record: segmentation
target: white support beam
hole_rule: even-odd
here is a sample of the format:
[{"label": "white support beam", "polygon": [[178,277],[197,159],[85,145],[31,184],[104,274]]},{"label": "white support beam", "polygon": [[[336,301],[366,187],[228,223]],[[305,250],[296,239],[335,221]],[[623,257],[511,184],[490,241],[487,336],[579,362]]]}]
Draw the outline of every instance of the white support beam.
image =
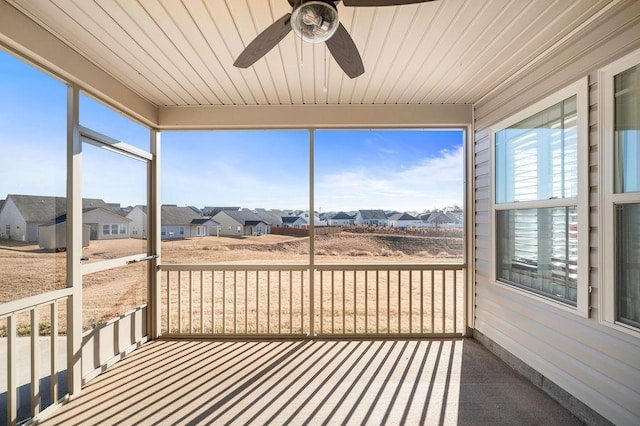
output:
[{"label": "white support beam", "polygon": [[160,294],[161,272],[158,266],[161,262],[161,236],[160,213],[160,166],[161,136],[159,131],[152,129],[150,133],[150,151],[153,159],[149,162],[148,179],[147,235],[148,241],[148,254],[158,256],[150,261],[148,265],[148,300],[147,304],[148,322],[148,335],[150,339],[155,339],[161,336],[161,298]]},{"label": "white support beam", "polygon": [[147,125],[154,125],[157,121],[157,108],[77,52],[4,0],[0,0],[0,47],[4,46],[8,50],[20,56],[24,59],[70,83],[76,84],[84,90]]},{"label": "white support beam", "polygon": [[472,121],[472,105],[266,105],[264,106],[220,106],[198,107],[164,107],[159,109],[159,128],[165,130],[194,129],[243,129],[306,128],[332,128],[437,127],[459,127],[469,125]]},{"label": "white support beam", "polygon": [[79,90],[78,86],[73,85],[68,87],[67,98],[67,224],[67,241],[71,243],[67,247],[67,287],[72,288],[72,293],[68,300],[67,313],[67,358],[68,392],[72,395],[79,394],[82,383],[82,299],[82,273],[81,269],[82,243],[82,189],[81,185],[82,175],[82,151],[79,126]]}]

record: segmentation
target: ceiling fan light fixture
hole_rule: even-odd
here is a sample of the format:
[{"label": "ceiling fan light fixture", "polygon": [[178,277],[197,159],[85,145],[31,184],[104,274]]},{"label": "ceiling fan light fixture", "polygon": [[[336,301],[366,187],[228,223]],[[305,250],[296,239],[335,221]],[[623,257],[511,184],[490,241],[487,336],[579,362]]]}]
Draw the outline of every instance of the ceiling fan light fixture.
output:
[{"label": "ceiling fan light fixture", "polygon": [[304,41],[311,43],[318,43],[323,42],[332,37],[338,28],[339,24],[338,14],[335,5],[332,1],[313,0],[309,1],[301,1],[294,9],[291,16],[291,25],[296,35]]}]

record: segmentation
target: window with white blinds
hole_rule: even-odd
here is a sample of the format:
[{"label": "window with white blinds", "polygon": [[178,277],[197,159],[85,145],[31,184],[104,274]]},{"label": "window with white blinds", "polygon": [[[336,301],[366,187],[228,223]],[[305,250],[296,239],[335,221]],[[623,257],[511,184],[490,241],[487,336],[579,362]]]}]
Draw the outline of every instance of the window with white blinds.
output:
[{"label": "window with white blinds", "polygon": [[581,222],[588,220],[583,216],[584,208],[578,208],[584,201],[578,196],[583,177],[579,172],[580,158],[587,158],[585,153],[580,154],[579,137],[580,132],[579,119],[583,119],[579,109],[578,84],[572,89],[543,101],[499,126],[494,133],[494,179],[495,275],[497,281],[558,302],[570,307],[577,307],[580,292],[579,277],[579,264],[588,260],[580,257],[579,230]]}]

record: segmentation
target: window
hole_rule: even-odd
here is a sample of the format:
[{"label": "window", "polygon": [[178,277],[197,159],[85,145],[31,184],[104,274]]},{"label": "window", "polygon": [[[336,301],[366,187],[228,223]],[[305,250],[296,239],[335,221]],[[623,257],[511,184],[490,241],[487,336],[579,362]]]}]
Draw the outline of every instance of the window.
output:
[{"label": "window", "polygon": [[602,171],[600,184],[601,189],[602,220],[600,224],[600,233],[603,306],[602,320],[619,328],[638,331],[640,327],[640,237],[640,151],[640,50],[601,70],[599,84],[602,89],[600,103],[601,137],[600,142]]},{"label": "window", "polygon": [[181,236],[184,236],[185,232],[185,227],[180,227],[179,232]]},{"label": "window", "polygon": [[104,226],[103,224],[103,232],[102,230],[103,235],[110,235],[110,226],[109,224],[105,224]]},{"label": "window", "polygon": [[586,81],[580,81],[496,126],[494,134],[494,178],[495,186],[494,219],[496,242],[495,251],[496,281],[578,309],[584,315],[588,310],[588,242],[588,217],[586,173],[581,170],[587,157],[586,132],[582,127],[586,120]]}]

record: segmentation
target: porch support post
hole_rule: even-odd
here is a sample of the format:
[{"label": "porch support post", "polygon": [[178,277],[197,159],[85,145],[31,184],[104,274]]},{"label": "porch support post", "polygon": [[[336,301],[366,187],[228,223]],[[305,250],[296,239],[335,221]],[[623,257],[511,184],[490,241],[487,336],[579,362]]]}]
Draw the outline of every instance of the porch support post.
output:
[{"label": "porch support post", "polygon": [[310,316],[309,333],[310,336],[315,336],[315,302],[314,298],[315,294],[315,255],[314,251],[315,245],[315,233],[314,188],[314,143],[315,129],[311,128],[309,130],[309,207],[310,211],[309,234],[309,281],[310,285],[309,306],[309,318]]},{"label": "porch support post", "polygon": [[[147,221],[148,254],[161,256],[160,211],[160,132],[156,129],[151,129],[150,134],[150,151],[153,158],[149,163],[148,180]],[[149,339],[157,339],[161,334],[161,300],[160,293],[161,273],[158,267],[161,262],[159,257],[151,260],[148,265],[148,294],[147,313],[148,333]]]},{"label": "porch support post", "polygon": [[[79,88],[75,85],[70,85],[67,91],[67,286],[72,288],[72,295],[68,298],[67,307],[67,385],[69,394],[76,395],[80,393],[82,382],[82,281],[81,260],[83,240],[81,171],[82,161],[82,151],[79,127]],[[53,396],[54,402],[57,397]]]}]

